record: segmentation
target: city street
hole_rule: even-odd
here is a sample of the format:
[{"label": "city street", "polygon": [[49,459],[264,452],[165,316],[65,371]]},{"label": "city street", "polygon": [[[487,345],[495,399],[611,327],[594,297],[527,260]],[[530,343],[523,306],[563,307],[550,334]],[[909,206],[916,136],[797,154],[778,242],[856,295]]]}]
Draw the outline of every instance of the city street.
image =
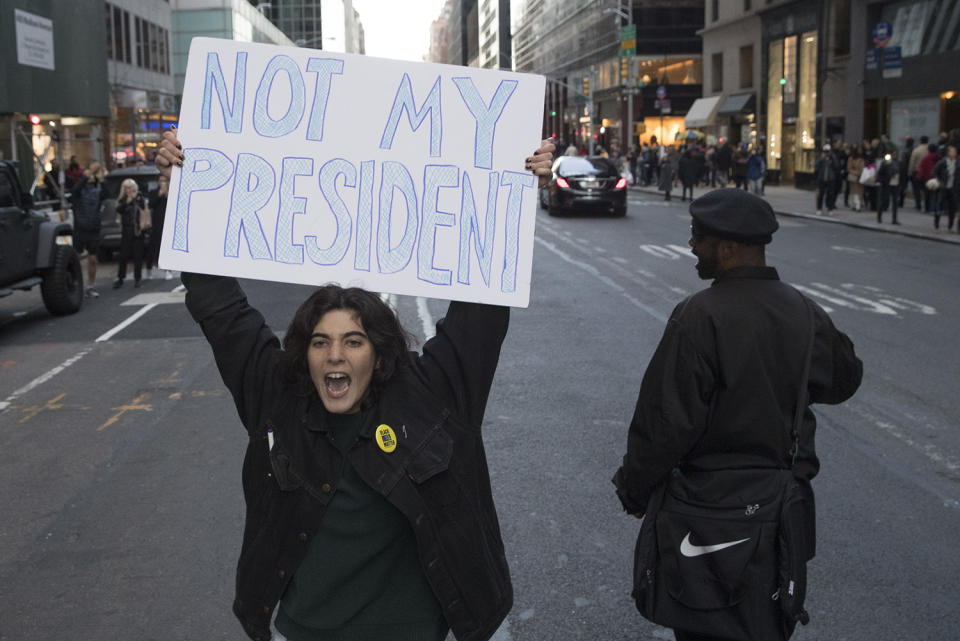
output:
[{"label": "city street", "polygon": [[[244,639],[230,608],[244,516],[240,477],[246,438],[205,341],[185,309],[177,280],[146,280],[142,288],[109,289],[116,265],[100,265],[99,299],[87,299],[78,315],[50,317],[35,291],[0,299],[0,627],[0,641]],[[515,591],[515,605],[496,641],[544,641],[673,639],[670,632],[642,620],[630,598],[633,546],[640,522],[622,512],[610,480],[626,447],[626,432],[643,373],[674,305],[708,283],[698,280],[687,244],[690,220],[686,203],[631,192],[627,218],[553,217],[538,209],[531,307],[514,310],[484,424],[487,456]],[[960,622],[956,539],[960,526],[960,417],[957,277],[960,272],[960,246],[799,218],[782,217],[767,259],[791,283],[830,311],[836,325],[850,335],[864,364],[864,383],[854,399],[838,407],[818,406],[818,555],[811,564],[807,605],[812,621],[793,637],[803,641],[918,640],[955,638]],[[310,288],[244,280],[250,300],[280,333]],[[403,323],[422,342],[445,311],[444,301],[393,297]]]}]

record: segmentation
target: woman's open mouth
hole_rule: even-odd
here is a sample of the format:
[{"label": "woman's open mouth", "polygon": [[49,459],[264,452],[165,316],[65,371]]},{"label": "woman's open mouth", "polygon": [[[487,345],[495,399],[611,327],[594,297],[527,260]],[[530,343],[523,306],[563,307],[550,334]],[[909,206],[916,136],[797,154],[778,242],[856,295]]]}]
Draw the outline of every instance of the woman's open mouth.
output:
[{"label": "woman's open mouth", "polygon": [[350,386],[351,379],[347,374],[340,372],[327,374],[324,378],[325,388],[329,396],[336,399],[344,397],[348,393]]}]

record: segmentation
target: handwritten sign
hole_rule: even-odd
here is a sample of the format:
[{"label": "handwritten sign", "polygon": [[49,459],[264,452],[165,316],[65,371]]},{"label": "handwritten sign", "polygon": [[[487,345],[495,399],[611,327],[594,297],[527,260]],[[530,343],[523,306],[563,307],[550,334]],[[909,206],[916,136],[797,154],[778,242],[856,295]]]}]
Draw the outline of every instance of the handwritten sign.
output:
[{"label": "handwritten sign", "polygon": [[545,81],[542,76],[434,64],[401,62],[356,55],[196,37],[190,47],[179,126],[186,162],[172,174],[160,261],[162,268],[307,284],[334,282],[384,292],[519,306],[528,305],[537,194],[536,178],[524,169],[525,160],[539,146]]}]

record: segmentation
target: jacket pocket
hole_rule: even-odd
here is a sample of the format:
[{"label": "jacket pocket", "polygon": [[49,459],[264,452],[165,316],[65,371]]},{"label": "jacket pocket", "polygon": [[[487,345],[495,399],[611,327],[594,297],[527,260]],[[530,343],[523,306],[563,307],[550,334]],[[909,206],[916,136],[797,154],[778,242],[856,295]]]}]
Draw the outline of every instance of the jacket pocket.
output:
[{"label": "jacket pocket", "polygon": [[406,473],[423,499],[429,503],[443,505],[453,503],[459,497],[459,486],[450,468],[454,447],[453,437],[438,424],[410,456],[404,466]]},{"label": "jacket pocket", "polygon": [[302,481],[292,469],[290,457],[282,451],[277,444],[270,451],[270,462],[273,473],[280,490],[285,491],[292,491],[297,489],[302,486]]}]

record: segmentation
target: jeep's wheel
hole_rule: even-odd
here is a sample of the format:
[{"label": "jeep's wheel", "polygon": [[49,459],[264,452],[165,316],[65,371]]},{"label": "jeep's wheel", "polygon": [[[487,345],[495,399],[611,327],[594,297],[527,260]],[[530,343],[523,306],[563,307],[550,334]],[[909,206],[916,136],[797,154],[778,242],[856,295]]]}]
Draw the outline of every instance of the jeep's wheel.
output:
[{"label": "jeep's wheel", "polygon": [[66,245],[57,245],[52,267],[44,272],[41,287],[41,293],[44,304],[48,311],[56,315],[72,314],[79,310],[83,301],[83,279],[80,261],[73,247]]}]

